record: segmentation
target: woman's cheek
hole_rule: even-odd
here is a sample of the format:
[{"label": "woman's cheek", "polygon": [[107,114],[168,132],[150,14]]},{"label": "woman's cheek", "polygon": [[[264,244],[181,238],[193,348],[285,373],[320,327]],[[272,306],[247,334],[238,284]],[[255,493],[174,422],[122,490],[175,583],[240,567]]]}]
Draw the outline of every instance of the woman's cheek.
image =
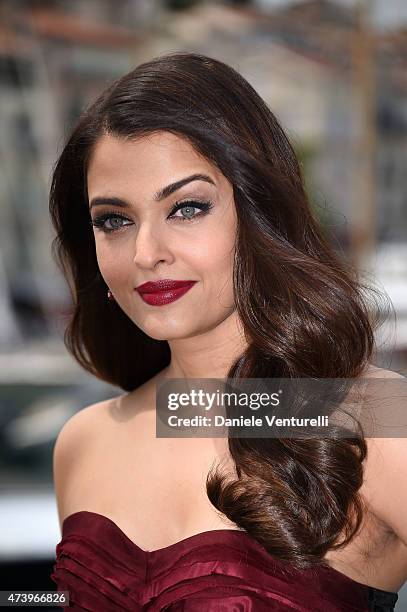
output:
[{"label": "woman's cheek", "polygon": [[107,251],[106,248],[96,246],[96,253],[99,269],[102,276],[107,285],[112,288],[119,287],[121,283],[121,277],[124,273],[124,268],[119,258],[117,257],[113,257],[112,253]]}]

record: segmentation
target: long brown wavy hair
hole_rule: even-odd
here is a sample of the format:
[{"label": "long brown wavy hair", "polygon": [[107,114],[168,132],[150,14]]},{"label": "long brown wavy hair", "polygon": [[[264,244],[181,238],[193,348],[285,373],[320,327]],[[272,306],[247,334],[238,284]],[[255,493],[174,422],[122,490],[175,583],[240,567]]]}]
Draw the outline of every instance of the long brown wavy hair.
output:
[{"label": "long brown wavy hair", "polygon": [[[86,184],[87,164],[96,141],[105,133],[130,140],[158,130],[171,132],[188,140],[199,154],[215,165],[232,184],[238,220],[233,278],[235,304],[249,342],[247,350],[230,366],[227,378],[355,378],[361,375],[373,354],[377,310],[369,308],[365,287],[350,264],[334,250],[311,211],[297,157],[285,133],[263,99],[239,73],[221,61],[201,54],[177,51],[162,55],[142,64],[112,84],[83,112],[54,166],[50,195],[50,215],[57,234],[53,242],[53,254],[69,285],[73,301],[64,337],[67,349],[87,372],[130,392],[168,366],[171,357],[168,342],[150,338],[131,321],[118,305],[106,300],[107,287],[99,271],[88,207]],[[363,481],[363,463],[368,449],[362,435],[344,439],[279,439],[229,438],[229,448],[236,467],[237,478],[230,479],[216,469],[207,475],[207,495],[214,506],[276,556],[302,568],[321,562],[327,551],[347,544],[359,529],[363,516],[363,503],[358,491]]]}]

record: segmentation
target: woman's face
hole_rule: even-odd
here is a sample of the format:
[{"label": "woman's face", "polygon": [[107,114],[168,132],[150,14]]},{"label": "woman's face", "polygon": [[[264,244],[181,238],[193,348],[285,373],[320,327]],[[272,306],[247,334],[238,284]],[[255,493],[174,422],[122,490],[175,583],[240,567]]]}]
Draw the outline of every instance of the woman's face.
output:
[{"label": "woman's face", "polygon": [[[93,222],[100,226],[93,228],[100,272],[119,305],[132,321],[150,337],[161,340],[191,337],[215,328],[234,312],[232,273],[237,222],[232,186],[220,171],[198,154],[186,140],[169,132],[160,131],[130,142],[111,136],[104,136],[97,142],[90,160],[87,177],[90,212]],[[148,281],[156,281],[163,279],[196,281],[192,288],[174,301],[161,305],[146,303],[134,288]],[[157,201],[154,196],[165,187],[196,174],[205,175],[207,180],[192,180]],[[182,201],[184,208],[172,209]]]}]

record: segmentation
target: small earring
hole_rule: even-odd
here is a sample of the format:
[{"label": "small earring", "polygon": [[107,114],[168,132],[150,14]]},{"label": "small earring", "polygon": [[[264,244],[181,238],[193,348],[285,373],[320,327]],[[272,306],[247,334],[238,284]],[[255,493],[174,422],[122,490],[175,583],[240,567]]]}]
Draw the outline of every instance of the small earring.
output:
[{"label": "small earring", "polygon": [[110,289],[109,288],[107,292],[107,296],[109,300],[110,301],[114,301],[115,299]]}]

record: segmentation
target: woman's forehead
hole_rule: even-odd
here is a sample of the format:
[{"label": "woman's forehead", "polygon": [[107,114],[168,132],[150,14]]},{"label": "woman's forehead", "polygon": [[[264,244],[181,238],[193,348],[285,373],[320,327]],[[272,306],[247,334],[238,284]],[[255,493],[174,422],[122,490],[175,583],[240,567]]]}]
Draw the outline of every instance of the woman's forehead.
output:
[{"label": "woman's forehead", "polygon": [[125,138],[112,135],[104,135],[99,138],[94,146],[90,157],[89,166],[102,162],[110,162],[114,160],[116,154],[132,159],[139,164],[141,158],[145,161],[150,157],[190,158],[194,158],[210,165],[213,165],[198,153],[189,141],[175,134],[168,132],[161,131],[145,135],[135,138]]},{"label": "woman's forehead", "polygon": [[129,184],[133,187],[136,183],[140,190],[145,186],[151,191],[162,186],[192,174],[205,174],[211,178],[215,188],[227,180],[216,167],[202,156],[198,154],[189,142],[171,133],[161,132],[147,135],[134,140],[120,138],[110,135],[102,136],[95,146],[89,161],[87,175],[88,191],[109,186]]}]

